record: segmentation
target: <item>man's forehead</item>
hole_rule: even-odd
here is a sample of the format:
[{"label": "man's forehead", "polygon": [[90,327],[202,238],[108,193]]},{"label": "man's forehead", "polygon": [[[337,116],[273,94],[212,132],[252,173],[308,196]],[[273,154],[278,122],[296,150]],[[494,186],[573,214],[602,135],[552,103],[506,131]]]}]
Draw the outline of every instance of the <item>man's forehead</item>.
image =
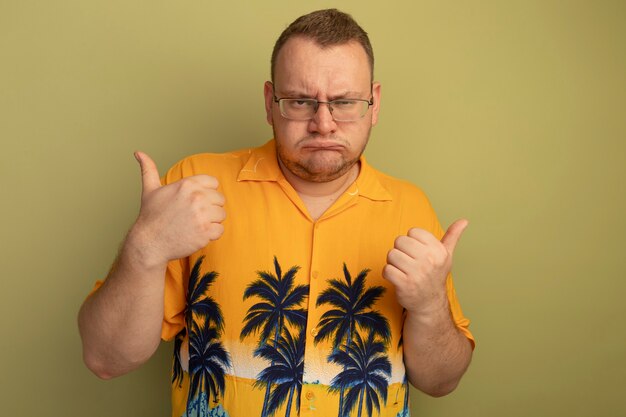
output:
[{"label": "man's forehead", "polygon": [[354,93],[358,94],[369,93],[371,86],[371,70],[367,56],[361,45],[356,42],[351,42],[325,47],[321,46],[310,39],[300,38],[292,38],[285,45],[279,54],[274,76],[277,90],[282,94],[290,93],[305,96],[315,95],[321,89],[338,96]]},{"label": "man's forehead", "polygon": [[331,71],[327,72],[306,71],[302,72],[288,70],[283,72],[277,71],[274,87],[276,91],[282,94],[289,94],[295,97],[313,97],[321,94],[330,96],[343,97],[350,95],[354,95],[369,94],[372,87],[369,77],[369,73],[364,69],[360,74],[336,72]]}]

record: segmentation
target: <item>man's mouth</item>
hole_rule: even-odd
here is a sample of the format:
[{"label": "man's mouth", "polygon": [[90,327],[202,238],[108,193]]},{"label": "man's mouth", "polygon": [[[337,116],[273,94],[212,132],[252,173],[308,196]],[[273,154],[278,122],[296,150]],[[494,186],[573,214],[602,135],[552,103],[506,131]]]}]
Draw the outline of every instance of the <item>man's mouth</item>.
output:
[{"label": "man's mouth", "polygon": [[346,148],[342,145],[336,142],[315,142],[313,143],[308,143],[303,146],[304,149],[315,150],[341,151],[342,150]]}]

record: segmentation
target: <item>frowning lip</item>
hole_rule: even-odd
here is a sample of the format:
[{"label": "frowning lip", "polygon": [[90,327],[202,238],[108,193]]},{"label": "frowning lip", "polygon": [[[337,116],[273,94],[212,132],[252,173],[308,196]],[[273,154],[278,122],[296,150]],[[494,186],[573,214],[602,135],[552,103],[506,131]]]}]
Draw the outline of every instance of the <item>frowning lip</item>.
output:
[{"label": "frowning lip", "polygon": [[339,143],[335,142],[320,142],[314,141],[316,142],[311,142],[307,143],[302,146],[303,149],[316,150],[328,150],[333,151],[331,150],[337,151],[344,150],[345,146]]}]

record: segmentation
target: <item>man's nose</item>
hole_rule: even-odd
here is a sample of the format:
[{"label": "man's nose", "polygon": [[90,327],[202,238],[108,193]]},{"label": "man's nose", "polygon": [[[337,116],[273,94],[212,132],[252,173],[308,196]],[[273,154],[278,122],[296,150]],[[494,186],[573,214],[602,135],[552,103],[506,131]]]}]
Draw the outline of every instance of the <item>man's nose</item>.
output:
[{"label": "man's nose", "polygon": [[337,125],[333,118],[331,111],[330,104],[328,103],[319,103],[317,110],[309,124],[309,130],[316,132],[323,135],[327,134],[332,133],[337,129]]}]

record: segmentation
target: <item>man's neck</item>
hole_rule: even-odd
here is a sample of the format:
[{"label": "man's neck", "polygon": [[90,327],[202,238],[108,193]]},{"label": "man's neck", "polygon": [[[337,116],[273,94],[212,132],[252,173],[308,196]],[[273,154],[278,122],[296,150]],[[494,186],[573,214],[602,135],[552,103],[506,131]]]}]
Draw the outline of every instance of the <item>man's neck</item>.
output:
[{"label": "man's neck", "polygon": [[279,165],[285,177],[301,198],[313,220],[317,220],[354,182],[358,176],[360,171],[360,163],[355,164],[343,175],[333,180],[325,182],[317,182],[307,181],[295,175],[284,166],[279,159]]}]

